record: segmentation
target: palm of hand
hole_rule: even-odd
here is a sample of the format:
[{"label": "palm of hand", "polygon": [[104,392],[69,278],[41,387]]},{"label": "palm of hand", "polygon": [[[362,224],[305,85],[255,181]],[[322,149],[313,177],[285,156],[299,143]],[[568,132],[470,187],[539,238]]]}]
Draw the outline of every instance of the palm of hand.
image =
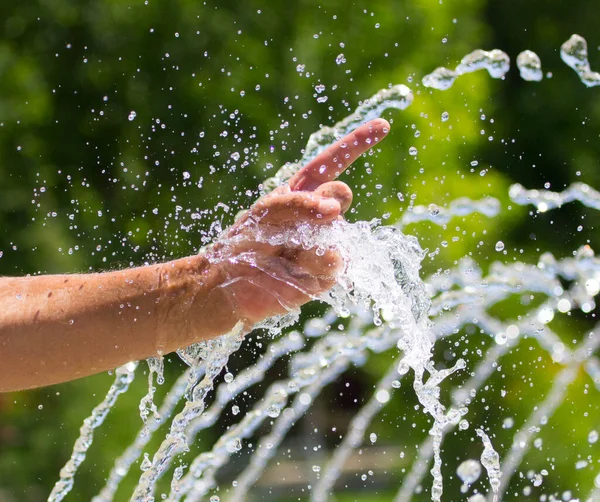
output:
[{"label": "palm of hand", "polygon": [[373,146],[389,132],[389,125],[384,119],[376,119],[365,124],[327,149],[306,165],[285,184],[255,203],[244,216],[231,227],[213,249],[213,253],[222,268],[225,279],[222,286],[231,299],[239,319],[252,324],[271,316],[286,313],[297,308],[330,289],[336,283],[336,276],[343,264],[341,256],[335,249],[329,249],[317,255],[316,249],[305,249],[290,242],[280,245],[271,245],[256,238],[258,232],[271,234],[287,230],[301,223],[324,226],[341,217],[352,203],[352,191],[345,183],[334,180],[363,153]]}]

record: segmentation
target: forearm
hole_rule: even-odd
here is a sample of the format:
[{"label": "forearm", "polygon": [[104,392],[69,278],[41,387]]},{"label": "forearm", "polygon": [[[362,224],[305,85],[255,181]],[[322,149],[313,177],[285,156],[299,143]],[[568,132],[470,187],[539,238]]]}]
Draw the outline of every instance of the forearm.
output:
[{"label": "forearm", "polygon": [[233,310],[219,287],[220,275],[203,257],[198,256],[161,264],[99,274],[83,274],[0,279],[0,391],[16,390],[52,384],[107,370],[130,361],[168,353],[201,339],[215,337],[229,330],[236,322]]}]

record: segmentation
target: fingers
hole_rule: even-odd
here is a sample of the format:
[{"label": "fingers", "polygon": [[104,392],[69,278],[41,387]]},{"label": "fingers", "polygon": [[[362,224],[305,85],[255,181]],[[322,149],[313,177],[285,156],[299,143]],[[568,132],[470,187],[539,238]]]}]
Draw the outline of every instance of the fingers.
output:
[{"label": "fingers", "polygon": [[326,223],[334,220],[341,214],[341,204],[334,198],[328,198],[311,193],[301,192],[291,192],[283,194],[264,198],[256,203],[251,210],[252,214],[259,219],[261,224],[265,223],[269,224],[278,225],[286,223],[299,222]]},{"label": "fingers", "polygon": [[290,179],[289,185],[292,191],[312,191],[324,183],[335,179],[361,155],[385,137],[389,131],[390,125],[386,120],[379,118],[368,122],[356,129],[351,133],[329,147],[306,165]]},{"label": "fingers", "polygon": [[314,192],[315,195],[334,199],[338,201],[341,207],[341,212],[344,213],[348,210],[352,203],[353,197],[352,191],[348,185],[339,181],[334,181],[330,182],[327,182],[319,186]]}]

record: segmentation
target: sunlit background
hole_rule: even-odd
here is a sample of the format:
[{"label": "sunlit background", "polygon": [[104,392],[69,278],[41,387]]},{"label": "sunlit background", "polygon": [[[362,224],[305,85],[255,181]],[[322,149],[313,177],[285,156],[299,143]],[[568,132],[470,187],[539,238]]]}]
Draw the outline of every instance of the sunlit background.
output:
[{"label": "sunlit background", "polygon": [[[350,221],[380,218],[391,224],[413,205],[445,207],[459,196],[498,198],[503,208],[495,220],[476,214],[453,220],[445,227],[421,222],[405,228],[428,250],[422,277],[450,269],[461,257],[470,256],[485,270],[493,260],[535,262],[545,250],[562,259],[587,243],[595,249],[600,245],[595,212],[575,203],[545,214],[511,203],[507,193],[511,183],[560,191],[577,180],[600,189],[600,96],[598,88],[587,89],[559,57],[560,45],[575,32],[587,38],[592,69],[600,70],[599,4],[593,1],[373,0],[368,2],[295,0],[282,1],[184,0],[2,0],[0,14],[0,276],[111,270],[194,254],[258,196],[258,185],[286,162],[297,160],[311,132],[339,121],[379,89],[402,83],[414,90],[414,104],[405,111],[385,112],[393,128],[388,138],[343,176],[356,192]],[[45,500],[70,453],[82,421],[103,397],[114,377],[105,374],[33,391],[0,395],[0,502]],[[390,362],[391,353],[373,355],[363,367],[350,370],[326,390],[289,437],[250,497],[256,500],[306,500],[317,473],[311,467],[324,462]],[[600,467],[600,445],[587,437],[600,426],[600,398],[590,377],[582,371],[570,387],[564,402],[518,469],[504,500],[523,500],[528,472],[551,472],[531,501],[543,494],[589,494]],[[367,430],[377,441],[367,440],[341,475],[335,500],[392,500],[430,426],[409,385],[403,385]],[[509,449],[516,430],[548,390],[560,367],[534,343],[525,340],[510,352],[470,407],[468,421],[493,430],[493,443],[501,455]],[[140,429],[138,402],[147,390],[146,379],[139,376],[99,430],[67,500],[88,500],[101,488],[114,459]],[[475,49],[502,49],[513,59],[526,48],[539,54],[546,79],[539,83],[522,81],[514,64],[504,80],[493,80],[485,70],[460,77],[451,89],[443,92],[424,88],[420,79],[439,65],[453,68],[464,55]],[[466,500],[454,470],[464,458],[478,458],[482,446],[469,436],[451,433],[443,445],[445,500]],[[468,361],[467,371],[452,378],[456,385],[494,341],[471,326],[436,345],[436,362],[454,359],[456,350]],[[567,346],[574,346],[595,323],[595,312],[574,311],[553,321],[553,329]],[[260,356],[269,342],[267,334],[255,334],[229,362],[232,374]],[[534,296],[510,299],[495,307],[498,317],[513,320],[541,301]],[[201,434],[193,451],[205,451],[236,418],[225,414],[216,427]],[[182,371],[183,363],[171,356],[159,398]],[[241,454],[223,475],[223,495],[246,458]],[[116,496],[126,501],[140,474],[135,467]],[[243,411],[265,391],[266,383],[235,402]],[[430,479],[426,476],[418,500],[429,500]],[[303,309],[306,319],[324,310],[316,303]],[[267,382],[283,374],[284,363],[275,366]],[[153,452],[163,434],[161,430],[147,451]],[[484,493],[487,481],[483,475],[477,485]]]}]

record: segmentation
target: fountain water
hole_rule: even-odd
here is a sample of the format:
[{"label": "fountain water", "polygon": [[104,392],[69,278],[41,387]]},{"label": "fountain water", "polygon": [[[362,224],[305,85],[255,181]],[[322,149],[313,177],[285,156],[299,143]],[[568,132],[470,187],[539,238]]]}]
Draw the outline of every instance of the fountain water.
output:
[{"label": "fountain water", "polygon": [[[118,458],[95,502],[113,501],[118,486],[161,425],[170,421],[169,433],[151,459],[147,454],[141,465],[143,472],[131,500],[155,501],[156,482],[171,468],[178,455],[188,451],[198,432],[214,425],[238,395],[262,381],[269,369],[289,353],[288,376],[270,384],[263,397],[218,439],[212,449],[173,469],[170,491],[160,499],[198,501],[212,494],[210,501],[221,500],[213,491],[220,486],[219,473],[245,448],[244,442],[258,436],[258,444],[246,447],[251,452],[246,467],[235,476],[232,490],[223,496],[228,500],[245,500],[292,428],[313,405],[324,388],[351,367],[361,365],[376,353],[391,352],[389,368],[376,384],[372,396],[355,415],[341,441],[325,465],[312,470],[319,475],[310,490],[311,501],[329,500],[348,460],[362,444],[370,424],[392,398],[395,389],[410,378],[421,409],[430,417],[430,430],[394,498],[399,502],[408,500],[420,491],[429,466],[432,479],[431,500],[440,501],[443,493],[442,444],[453,429],[480,443],[480,460],[466,459],[457,470],[465,494],[485,471],[489,485],[487,493],[475,491],[468,500],[501,500],[539,431],[549,423],[579,371],[586,371],[600,392],[600,362],[594,354],[600,342],[598,330],[593,329],[571,350],[548,325],[555,317],[568,315],[577,309],[589,314],[595,307],[600,288],[600,263],[589,246],[580,247],[571,257],[557,258],[545,252],[536,264],[493,262],[486,274],[471,257],[462,258],[452,270],[420,280],[420,264],[425,255],[416,238],[404,234],[406,227],[421,221],[445,225],[454,218],[478,213],[492,219],[500,213],[500,203],[492,198],[477,200],[462,197],[444,208],[414,205],[394,226],[383,226],[380,221],[335,224],[322,230],[301,225],[284,235],[255,235],[257,240],[274,243],[293,239],[307,248],[337,246],[347,263],[336,287],[321,299],[331,306],[322,317],[308,320],[301,329],[280,333],[298,318],[293,314],[264,324],[274,338],[263,358],[234,377],[230,373],[217,385],[211,405],[206,401],[229,358],[243,343],[240,329],[215,340],[179,350],[179,355],[190,367],[174,384],[159,408],[153,404],[153,374],[162,379],[161,361],[150,359],[149,390],[139,407],[144,422],[132,445]],[[555,376],[550,390],[519,429],[502,461],[495,447],[494,433],[480,423],[473,429],[467,419],[469,406],[493,375],[499,371],[504,357],[526,339],[536,342],[561,369]],[[344,120],[311,136],[301,162],[287,165],[262,185],[267,192],[286,181],[296,170],[339,137],[389,108],[403,109],[411,105],[415,96],[403,84],[380,91]],[[72,487],[74,476],[92,441],[93,432],[134,377],[134,362],[117,370],[116,380],[104,400],[85,421],[72,455],[50,496],[50,501],[61,501]],[[472,325],[494,341],[472,367],[454,355],[454,366],[438,370],[432,361],[435,341],[445,339]],[[577,200],[591,209],[600,209],[600,194],[585,184],[575,184],[561,193],[511,186],[509,196],[515,205],[532,205],[540,214]],[[455,70],[439,68],[423,79],[424,86],[443,90],[450,87],[458,75],[485,68],[493,78],[503,78],[509,67],[508,55],[500,51],[476,51],[464,57]],[[561,55],[587,85],[596,85],[584,50],[586,41],[575,35],[562,46]],[[545,300],[516,319],[501,319],[494,308],[512,296],[536,292]],[[522,52],[516,61],[524,80],[541,81],[541,61],[532,51]],[[439,386],[464,369],[470,377],[451,391],[446,406]],[[186,395],[183,409],[171,419],[178,403]],[[546,475],[531,475],[534,486]],[[239,407],[232,405],[232,415],[238,415]],[[597,490],[587,499],[595,500]],[[270,432],[263,432],[270,421]]]}]

